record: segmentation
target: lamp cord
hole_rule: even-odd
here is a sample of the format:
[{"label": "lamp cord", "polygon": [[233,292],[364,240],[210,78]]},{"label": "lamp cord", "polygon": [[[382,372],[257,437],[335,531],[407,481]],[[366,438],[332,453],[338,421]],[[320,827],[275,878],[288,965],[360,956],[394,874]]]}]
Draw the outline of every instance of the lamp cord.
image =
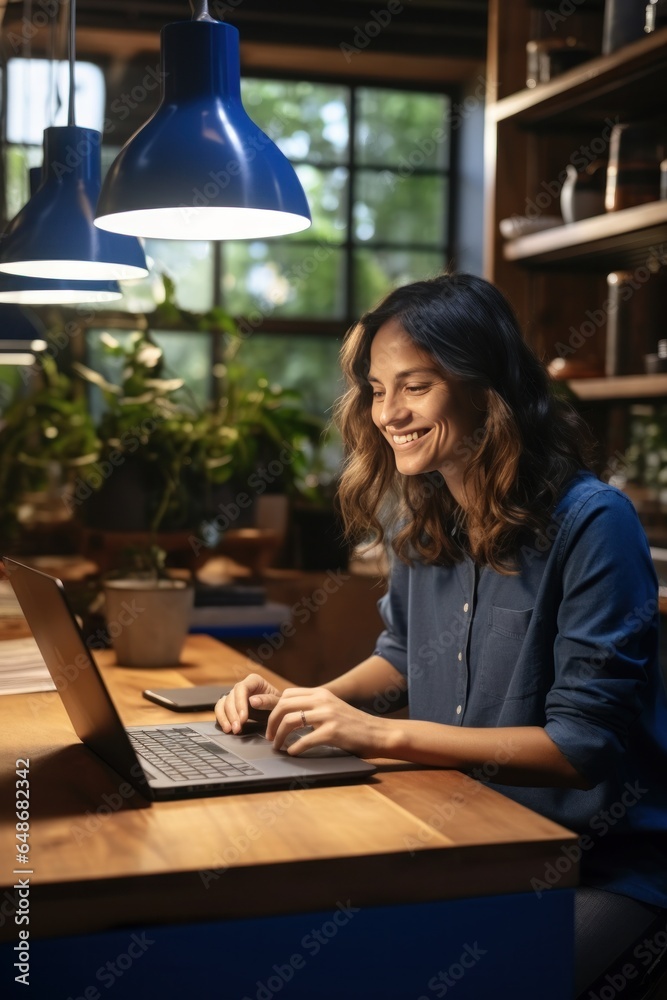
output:
[{"label": "lamp cord", "polygon": [[68,126],[75,126],[75,65],[76,61],[75,48],[76,8],[76,0],[69,0],[70,4],[69,17],[69,89],[68,112]]},{"label": "lamp cord", "polygon": [[[23,57],[26,62],[25,66],[26,72],[23,78],[23,101],[24,105],[23,114],[23,118],[26,123],[30,123],[30,104],[32,57],[31,41],[27,31],[26,31],[23,37]],[[24,0],[23,9],[24,26],[32,24],[32,0]]]},{"label": "lamp cord", "polygon": [[193,12],[192,20],[213,22],[215,19],[210,16],[208,8],[208,0],[190,0],[190,5]]}]

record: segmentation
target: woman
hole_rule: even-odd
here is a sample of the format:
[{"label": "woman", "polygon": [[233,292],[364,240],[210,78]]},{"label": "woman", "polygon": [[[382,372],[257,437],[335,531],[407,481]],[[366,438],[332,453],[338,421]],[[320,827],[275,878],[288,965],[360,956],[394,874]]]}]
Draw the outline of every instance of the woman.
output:
[{"label": "woman", "polygon": [[[577,892],[577,994],[586,988],[667,908],[667,700],[659,669],[657,581],[646,538],[629,498],[589,472],[585,429],[576,414],[553,397],[547,372],[523,340],[511,308],[493,285],[470,274],[449,274],[396,289],[348,333],[341,355],[348,388],[336,411],[348,458],[340,486],[341,507],[349,535],[384,541],[393,557],[389,590],[379,605],[385,625],[372,656],[323,688],[291,688],[281,694],[253,673],[215,707],[223,730],[239,733],[251,709],[270,709],[266,735],[281,749],[293,729],[313,727],[286,750],[293,755],[319,744],[332,744],[366,757],[388,757],[494,776],[498,790],[580,834],[582,886]],[[365,710],[401,693],[408,699],[410,719],[383,717]]]}]

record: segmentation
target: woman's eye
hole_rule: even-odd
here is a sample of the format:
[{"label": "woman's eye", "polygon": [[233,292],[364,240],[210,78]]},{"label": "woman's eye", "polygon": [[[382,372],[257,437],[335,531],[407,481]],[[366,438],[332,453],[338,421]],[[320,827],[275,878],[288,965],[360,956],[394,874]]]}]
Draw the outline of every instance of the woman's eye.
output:
[{"label": "woman's eye", "polygon": [[411,385],[406,387],[407,392],[417,393],[425,391],[429,387],[426,385]]},{"label": "woman's eye", "polygon": [[382,390],[373,390],[372,395],[374,399],[378,399],[381,398],[384,394]]}]

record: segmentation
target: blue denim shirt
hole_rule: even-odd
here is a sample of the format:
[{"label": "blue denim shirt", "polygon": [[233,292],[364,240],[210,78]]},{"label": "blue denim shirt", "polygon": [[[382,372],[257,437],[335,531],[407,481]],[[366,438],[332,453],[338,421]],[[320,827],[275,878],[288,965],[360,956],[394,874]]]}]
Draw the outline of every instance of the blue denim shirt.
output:
[{"label": "blue denim shirt", "polygon": [[[658,660],[658,583],[645,533],[627,495],[583,472],[565,490],[546,534],[520,550],[518,575],[506,576],[476,565],[467,557],[453,567],[395,562],[388,591],[378,604],[385,626],[374,650],[407,677],[410,717],[455,726],[484,727],[542,726],[575,768],[594,786],[589,790],[498,785],[502,793],[580,834],[581,881],[661,906],[667,906],[667,698]],[[558,884],[558,873],[537,871],[527,890]],[[500,762],[490,761],[475,775],[493,779]],[[503,750],[505,763],[512,753],[511,743]]]}]

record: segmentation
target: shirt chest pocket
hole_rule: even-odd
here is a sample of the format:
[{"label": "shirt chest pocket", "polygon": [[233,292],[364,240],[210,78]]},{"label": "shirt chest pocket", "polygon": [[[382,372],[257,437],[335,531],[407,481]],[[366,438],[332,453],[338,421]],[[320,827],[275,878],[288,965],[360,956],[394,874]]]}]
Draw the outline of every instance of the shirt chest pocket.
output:
[{"label": "shirt chest pocket", "polygon": [[534,693],[540,686],[540,678],[531,667],[533,657],[522,655],[533,616],[533,608],[517,610],[491,606],[488,611],[479,681],[480,690],[493,701],[505,701],[510,699],[523,698]]}]

